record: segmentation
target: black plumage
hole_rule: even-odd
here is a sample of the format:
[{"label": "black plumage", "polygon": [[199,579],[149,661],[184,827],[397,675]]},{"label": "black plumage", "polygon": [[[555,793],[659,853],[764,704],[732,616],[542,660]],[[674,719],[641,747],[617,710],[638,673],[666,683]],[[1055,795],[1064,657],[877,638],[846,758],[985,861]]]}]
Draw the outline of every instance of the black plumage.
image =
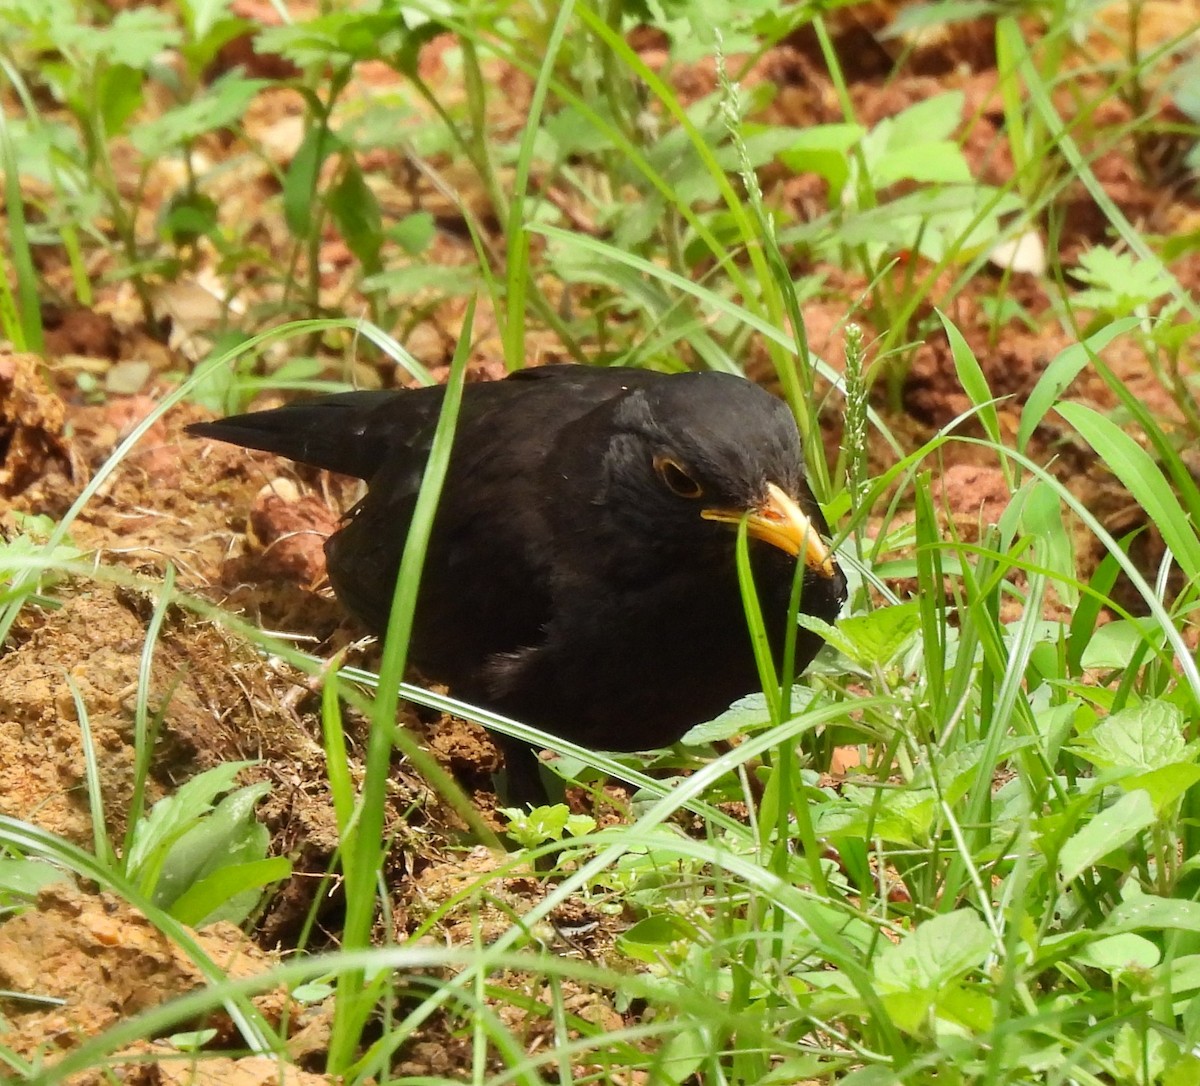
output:
[{"label": "black plumage", "polygon": [[[455,695],[594,749],[629,751],[663,747],[759,685],[735,569],[735,525],[748,513],[757,591],[777,659],[781,652],[796,560],[805,562],[801,610],[832,623],[846,598],[846,582],[822,539],[828,528],[807,484],[796,424],[785,404],[740,377],[714,373],[662,374],[640,370],[560,365],[532,369],[465,389],[450,465],[433,527],[408,657],[427,678],[445,683]],[[374,633],[385,631],[398,566],[443,397],[442,388],[338,394],[188,427],[190,432],[365,479],[368,491],[325,545],[330,580],[341,602]],[[513,800],[540,800],[543,794],[526,747],[505,743]],[[796,670],[806,667],[822,642],[802,629],[797,639]]]}]

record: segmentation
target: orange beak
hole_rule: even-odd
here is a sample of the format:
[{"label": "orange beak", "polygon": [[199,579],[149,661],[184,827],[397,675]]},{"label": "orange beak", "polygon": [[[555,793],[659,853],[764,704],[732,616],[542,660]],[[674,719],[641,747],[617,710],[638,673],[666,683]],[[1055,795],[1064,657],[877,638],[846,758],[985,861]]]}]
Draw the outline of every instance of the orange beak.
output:
[{"label": "orange beak", "polygon": [[794,500],[775,484],[769,483],[767,487],[767,498],[760,506],[747,512],[742,510],[705,509],[700,512],[703,518],[737,526],[745,518],[747,522],[747,531],[750,536],[776,547],[795,557],[802,557],[806,567],[823,577],[833,578],[836,569],[832,555],[809,518],[803,513]]}]

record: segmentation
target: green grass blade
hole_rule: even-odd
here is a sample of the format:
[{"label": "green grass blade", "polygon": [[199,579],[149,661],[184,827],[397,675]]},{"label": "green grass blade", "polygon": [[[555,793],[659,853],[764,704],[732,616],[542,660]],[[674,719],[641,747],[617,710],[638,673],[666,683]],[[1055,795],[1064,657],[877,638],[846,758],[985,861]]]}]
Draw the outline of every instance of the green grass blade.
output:
[{"label": "green grass blade", "polygon": [[1025,452],[1035,431],[1069,385],[1084,367],[1116,337],[1137,328],[1140,322],[1135,316],[1110,323],[1082,342],[1069,345],[1050,362],[1031,391],[1021,413],[1016,444],[1018,451]]},{"label": "green grass blade", "polygon": [[525,363],[525,311],[527,278],[529,274],[529,241],[524,222],[526,201],[535,148],[550,84],[574,6],[574,0],[565,0],[559,8],[545,48],[540,70],[534,87],[516,160],[511,201],[509,205],[506,232],[508,258],[506,282],[506,322],[502,330],[506,367],[510,371],[522,368]]},{"label": "green grass blade", "polygon": [[11,259],[17,280],[16,314],[22,342],[17,344],[18,348],[40,355],[44,353],[45,347],[39,296],[39,281],[31,250],[25,221],[24,202],[20,186],[20,172],[6,123],[0,113],[0,158],[3,162],[7,237]]},{"label": "green grass blade", "polygon": [[139,662],[138,681],[134,719],[134,775],[128,811],[128,824],[122,849],[123,860],[129,856],[138,825],[145,814],[145,792],[152,761],[154,731],[149,715],[154,651],[157,646],[174,589],[175,571],[173,564],[168,563],[159,595],[147,629]]},{"label": "green grass blade", "polygon": [[1060,403],[1057,408],[1059,413],[1088,443],[1146,512],[1148,519],[1158,530],[1189,581],[1194,584],[1200,581],[1200,538],[1161,471],[1147,452],[1131,437],[1108,418],[1091,408],[1079,403]]},{"label": "green grass blade", "polygon": [[83,695],[73,675],[65,672],[65,679],[73,701],[81,736],[89,812],[93,836],[93,848],[98,862],[112,870],[118,870],[117,859],[109,837],[103,799],[103,793],[96,749],[88,711]]},{"label": "green grass blade", "polygon": [[[394,726],[423,565],[436,510],[449,462],[471,345],[471,331],[475,305],[473,300],[468,307],[446,387],[446,392],[405,545],[392,604],[371,723],[363,785],[355,830],[347,836],[343,849],[347,907],[342,939],[347,950],[369,946],[375,908],[377,876],[383,856],[383,830]],[[364,998],[362,974],[348,973],[339,978],[337,1011],[328,1054],[329,1073],[341,1074],[351,1062],[371,1006]]]},{"label": "green grass blade", "polygon": [[[962,334],[946,315],[939,310],[937,314],[950,344],[952,356],[959,381],[971,402],[978,408],[977,416],[989,438],[999,446],[1003,443],[995,400],[989,387],[982,368]],[[1008,472],[1008,465],[1002,462],[1004,470]]]}]

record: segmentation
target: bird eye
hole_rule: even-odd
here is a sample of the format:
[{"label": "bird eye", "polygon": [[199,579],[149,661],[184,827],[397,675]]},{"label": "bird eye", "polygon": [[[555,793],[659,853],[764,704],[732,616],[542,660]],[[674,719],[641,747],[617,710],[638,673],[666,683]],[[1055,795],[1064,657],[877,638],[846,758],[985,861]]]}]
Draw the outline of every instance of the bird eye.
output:
[{"label": "bird eye", "polygon": [[654,460],[654,467],[668,488],[679,497],[690,499],[696,499],[702,496],[703,492],[702,486],[690,476],[686,472],[676,460],[665,456],[657,456]]}]

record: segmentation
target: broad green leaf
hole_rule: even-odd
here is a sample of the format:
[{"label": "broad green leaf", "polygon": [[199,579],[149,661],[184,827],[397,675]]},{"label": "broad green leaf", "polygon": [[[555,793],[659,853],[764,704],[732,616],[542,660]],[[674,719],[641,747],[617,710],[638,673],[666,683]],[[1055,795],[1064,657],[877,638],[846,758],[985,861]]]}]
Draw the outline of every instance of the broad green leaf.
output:
[{"label": "broad green leaf", "polygon": [[6,897],[15,897],[33,901],[44,887],[58,883],[71,885],[72,881],[70,874],[61,868],[39,859],[0,859],[0,904],[5,904]]},{"label": "broad green leaf", "polygon": [[849,655],[857,663],[866,668],[886,666],[901,650],[920,627],[919,604],[915,601],[879,608],[867,614],[840,620],[836,628],[841,633],[835,644]]},{"label": "broad green leaf", "polygon": [[840,193],[850,176],[850,149],[867,133],[863,127],[855,124],[820,125],[798,132],[788,148],[779,154],[780,161],[795,173],[812,173],[822,177],[828,182],[832,193]]},{"label": "broad green leaf", "polygon": [[935,1003],[935,994],[930,988],[910,991],[891,991],[883,993],[883,1003],[889,1015],[899,1029],[911,1034],[919,1034],[927,1028],[929,1017]]},{"label": "broad green leaf", "polygon": [[[991,745],[986,741],[981,740],[968,743],[946,755],[936,758],[932,764],[922,764],[913,776],[910,786],[915,788],[932,787],[933,781],[937,781],[937,790],[947,804],[954,804],[965,795],[978,775],[983,754]],[[996,752],[1000,759],[1007,759],[1017,750],[1030,746],[1034,741],[1032,737],[1022,739],[1012,738],[1003,741]]]},{"label": "broad green leaf", "polygon": [[255,908],[264,889],[271,884],[288,878],[292,869],[291,861],[281,856],[240,862],[230,862],[221,866],[212,874],[193,883],[170,907],[170,914],[185,924],[197,928],[220,921],[241,924]]},{"label": "broad green leaf", "polygon": [[[728,739],[755,729],[770,722],[770,714],[765,697],[762,692],[757,692],[740,699],[724,712],[710,721],[696,725],[685,734],[680,741],[685,745],[698,746]],[[807,686],[793,686],[791,693],[792,716],[798,715],[810,705],[814,697],[813,691]]]},{"label": "broad green leaf", "polygon": [[969,167],[957,142],[946,140],[890,149],[875,165],[871,172],[873,181],[877,187],[883,188],[901,181],[911,181],[934,184],[969,183],[972,179]]},{"label": "broad green leaf", "polygon": [[249,103],[261,89],[270,85],[269,81],[248,79],[232,74],[221,78],[203,95],[132,128],[129,139],[136,149],[148,158],[155,158],[178,152],[201,136],[218,129],[232,126],[241,120]]},{"label": "broad green leaf", "polygon": [[711,1041],[704,1030],[682,1026],[670,1032],[669,1038],[655,1059],[656,1079],[666,1084],[694,1081],[695,1074],[712,1055]]},{"label": "broad green leaf", "polygon": [[[177,45],[182,38],[170,12],[147,6],[135,6],[117,13],[108,28],[100,32],[104,37],[107,54],[112,62],[136,68],[146,68],[165,50]],[[93,27],[94,36],[98,33]]]},{"label": "broad green leaf", "polygon": [[1160,817],[1168,812],[1168,808],[1177,801],[1200,780],[1200,766],[1193,762],[1181,762],[1122,779],[1118,782],[1120,787],[1128,791],[1143,789],[1149,794]]},{"label": "broad green leaf", "polygon": [[1177,764],[1184,758],[1186,747],[1183,715],[1178,706],[1155,698],[1116,712],[1098,722],[1092,730],[1078,742],[1077,749],[1094,764],[1106,768],[1143,772]]},{"label": "broad green leaf", "polygon": [[877,207],[850,214],[839,223],[837,231],[830,236],[827,246],[832,251],[852,245],[861,245],[876,249],[913,248],[919,243],[921,252],[937,253],[939,259],[951,251],[958,258],[967,257],[992,246],[1000,232],[999,217],[1004,213],[1022,211],[1018,198],[997,193],[994,189],[974,183],[940,185],[934,188],[921,188]]},{"label": "broad green leaf", "polygon": [[673,913],[658,913],[637,922],[622,934],[621,941],[637,944],[646,947],[665,947],[682,940],[695,940],[699,934],[694,924],[690,923],[681,916]]},{"label": "broad green leaf", "polygon": [[168,909],[192,886],[226,866],[264,859],[269,847],[269,832],[254,818],[254,808],[270,789],[269,782],[260,782],[235,790],[219,802],[212,810],[196,820],[168,849],[152,893],[156,904]]},{"label": "broad green leaf", "polygon": [[363,283],[363,289],[371,291],[380,290],[386,291],[400,298],[409,297],[423,291],[429,291],[446,296],[473,294],[479,283],[478,269],[473,265],[459,267],[445,266],[417,265],[408,267],[389,270],[367,277]]},{"label": "broad green leaf", "polygon": [[680,739],[683,744],[691,746],[703,745],[728,739],[769,722],[770,712],[764,694],[760,691],[740,699],[729,708],[711,720],[694,726]]},{"label": "broad green leaf", "polygon": [[1100,926],[1103,932],[1180,930],[1194,933],[1200,930],[1200,902],[1151,896],[1143,896],[1124,901],[1117,905]]},{"label": "broad green leaf", "polygon": [[565,836],[575,836],[588,833],[595,829],[596,823],[590,816],[572,814],[569,807],[564,803],[539,806],[530,810],[515,808],[502,808],[503,812],[509,820],[508,834],[525,848],[532,848],[549,841],[561,840]]},{"label": "broad green leaf", "polygon": [[1122,796],[1115,803],[1101,811],[1063,844],[1059,857],[1059,871],[1064,882],[1070,882],[1095,865],[1105,856],[1127,844],[1157,820],[1149,794],[1140,790]]},{"label": "broad green leaf", "polygon": [[324,162],[329,156],[342,150],[342,144],[339,138],[321,126],[314,125],[308,131],[288,166],[283,185],[283,202],[286,225],[297,238],[308,239],[314,220],[312,209],[316,196],[317,180]]},{"label": "broad green leaf", "polygon": [[1156,1030],[1148,1029],[1141,1025],[1124,1024],[1118,1030],[1113,1044],[1111,1062],[1114,1072],[1114,1081],[1122,1083],[1160,1083],[1169,1060],[1178,1054],[1178,1047]]},{"label": "broad green leaf", "polygon": [[982,1034],[992,1029],[995,1023],[995,1003],[993,992],[964,984],[952,983],[939,989],[935,1002],[936,1011],[939,1017],[955,1022],[976,1034]]},{"label": "broad green leaf", "polygon": [[232,788],[238,772],[254,763],[247,761],[235,761],[215,766],[186,782],[172,795],[167,796],[157,802],[146,817],[138,823],[130,853],[126,860],[126,868],[131,877],[138,878],[153,853],[167,848],[197,821],[211,810],[216,797]]},{"label": "broad green leaf", "polygon": [[144,73],[127,65],[120,64],[108,67],[99,74],[94,91],[105,132],[111,136],[121,134],[127,121],[143,103],[143,93]]},{"label": "broad green leaf", "polygon": [[995,14],[994,0],[954,0],[950,3],[936,3],[916,4],[899,9],[888,24],[874,33],[882,40],[914,40],[914,32],[932,30],[942,33],[947,27]]},{"label": "broad green leaf", "polygon": [[166,1039],[166,1043],[183,1052],[197,1052],[218,1035],[218,1030],[211,1028],[189,1031],[170,1034]]},{"label": "broad green leaf", "polygon": [[190,0],[190,2],[181,5],[193,37],[203,39],[219,24],[227,21],[225,18],[233,0]]},{"label": "broad green leaf", "polygon": [[348,159],[341,179],[328,194],[327,203],[337,227],[348,247],[369,275],[380,271],[380,253],[383,235],[383,224],[379,205],[374,193],[367,184],[361,170]]},{"label": "broad green leaf", "polygon": [[108,26],[97,26],[76,16],[72,24],[55,26],[52,37],[56,48],[84,57],[116,65],[124,65],[137,69],[146,69],[160,53],[180,43],[181,35],[170,14],[147,5],[118,12]]},{"label": "broad green leaf", "polygon": [[1164,980],[1168,990],[1176,997],[1200,991],[1200,954],[1188,954],[1170,960],[1167,964],[1167,971]]},{"label": "broad green leaf", "polygon": [[424,211],[418,211],[405,216],[396,223],[387,231],[388,237],[402,248],[410,256],[419,256],[432,241],[436,231],[436,223],[431,213]]},{"label": "broad green leaf", "polygon": [[1162,632],[1149,624],[1140,620],[1118,620],[1096,628],[1084,646],[1080,655],[1080,666],[1084,669],[1115,669],[1122,670],[1130,667],[1135,656],[1148,640],[1153,648],[1161,646],[1163,639]]},{"label": "broad green leaf", "polygon": [[921,923],[899,943],[882,947],[874,967],[874,975],[882,987],[889,991],[914,992],[933,990],[958,979],[984,962],[993,947],[993,936],[974,910],[961,908],[952,912],[941,914]]},{"label": "broad green leaf", "polygon": [[1161,950],[1150,940],[1131,932],[1089,939],[1072,958],[1082,964],[1101,969],[1110,974],[1131,969],[1151,969],[1158,965],[1162,958]]},{"label": "broad green leaf", "polygon": [[824,805],[813,811],[814,828],[820,835],[832,837],[851,835],[863,838],[869,831],[872,839],[911,847],[927,845],[934,818],[940,807],[940,797],[930,788],[884,788],[881,799],[876,790],[846,786],[843,790],[842,803]]},{"label": "broad green leaf", "polygon": [[950,139],[962,123],[965,94],[960,91],[951,91],[916,103],[890,119],[892,145],[900,147],[932,142],[937,143]]},{"label": "broad green leaf", "polygon": [[1072,300],[1075,305],[1098,310],[1120,316],[1133,312],[1162,297],[1170,295],[1174,288],[1174,280],[1158,260],[1143,260],[1127,252],[1118,253],[1104,247],[1096,247],[1082,252],[1075,275],[1090,288],[1075,292]]},{"label": "broad green leaf", "polygon": [[332,12],[293,25],[259,28],[257,34],[257,46],[261,53],[278,53],[292,60],[301,68],[331,64],[341,65],[348,61],[359,61],[386,56],[399,56],[409,35],[404,20],[391,12],[371,13],[346,9]]},{"label": "broad green leaf", "polygon": [[627,932],[618,937],[617,943],[622,953],[633,960],[661,966],[666,963],[677,965],[684,963],[702,938],[702,934],[691,924],[678,915],[658,913],[637,923]]},{"label": "broad green leaf", "polygon": [[214,235],[219,221],[219,209],[216,201],[204,193],[193,189],[185,189],[176,194],[165,206],[160,217],[160,230],[174,245],[181,246],[190,244],[200,237]]}]

